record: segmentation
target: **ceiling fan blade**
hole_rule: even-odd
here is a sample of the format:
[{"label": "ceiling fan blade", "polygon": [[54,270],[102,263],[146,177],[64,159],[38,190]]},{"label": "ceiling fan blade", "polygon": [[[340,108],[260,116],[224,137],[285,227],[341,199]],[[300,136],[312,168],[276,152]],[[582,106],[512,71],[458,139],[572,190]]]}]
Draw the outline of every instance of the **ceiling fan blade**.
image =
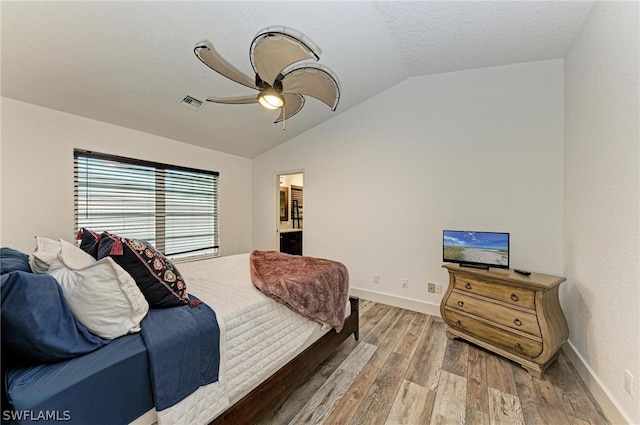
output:
[{"label": "ceiling fan blade", "polygon": [[205,99],[209,102],[225,104],[246,104],[257,103],[257,96],[253,95],[243,96],[227,98],[211,97]]},{"label": "ceiling fan blade", "polygon": [[280,114],[278,118],[274,123],[278,123],[290,118],[296,114],[301,110],[304,105],[304,99],[303,95],[290,93],[283,95],[285,102],[284,106],[280,110]]},{"label": "ceiling fan blade", "polygon": [[226,62],[213,48],[212,44],[208,41],[205,40],[196,44],[194,52],[199,59],[206,65],[220,74],[238,83],[251,88],[256,89],[255,80],[245,75]]},{"label": "ceiling fan blade", "polygon": [[312,59],[317,61],[319,58],[310,45],[300,40],[301,36],[297,37],[286,33],[291,31],[285,28],[271,29],[267,28],[257,35],[252,42],[250,50],[250,60],[255,71],[262,80],[272,86],[279,75],[285,68],[294,63],[304,60]]},{"label": "ceiling fan blade", "polygon": [[304,66],[306,67],[296,68],[285,74],[281,81],[283,86],[282,93],[298,93],[316,98],[327,104],[334,112],[339,101],[340,91],[336,78],[332,75],[330,70],[319,66]]}]

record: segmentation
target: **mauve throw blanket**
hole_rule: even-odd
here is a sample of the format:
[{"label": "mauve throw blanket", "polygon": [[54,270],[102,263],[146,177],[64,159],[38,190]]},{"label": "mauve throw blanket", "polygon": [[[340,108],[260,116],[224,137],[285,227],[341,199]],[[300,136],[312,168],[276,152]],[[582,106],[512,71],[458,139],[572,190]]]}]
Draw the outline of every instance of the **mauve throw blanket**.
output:
[{"label": "mauve throw blanket", "polygon": [[338,333],[343,327],[349,288],[349,280],[347,268],[341,263],[325,259],[310,257],[290,255],[274,251],[260,251],[256,250],[251,253],[250,259],[251,275],[254,286],[268,296],[309,318],[334,327]]}]

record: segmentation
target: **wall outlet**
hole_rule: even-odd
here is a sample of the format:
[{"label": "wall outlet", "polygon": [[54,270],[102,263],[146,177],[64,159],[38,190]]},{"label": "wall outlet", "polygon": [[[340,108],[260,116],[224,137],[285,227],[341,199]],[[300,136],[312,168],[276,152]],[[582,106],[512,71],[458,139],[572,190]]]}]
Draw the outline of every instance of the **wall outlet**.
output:
[{"label": "wall outlet", "polygon": [[630,371],[629,370],[625,370],[624,386],[627,393],[633,397],[634,395],[634,378]]},{"label": "wall outlet", "polygon": [[442,285],[433,283],[428,283],[428,287],[427,288],[429,293],[441,294],[442,292]]},{"label": "wall outlet", "polygon": [[404,288],[408,288],[409,284],[409,280],[407,279],[403,279],[402,282],[402,287]]},{"label": "wall outlet", "polygon": [[380,275],[376,273],[373,276],[373,283],[379,284],[380,282]]}]

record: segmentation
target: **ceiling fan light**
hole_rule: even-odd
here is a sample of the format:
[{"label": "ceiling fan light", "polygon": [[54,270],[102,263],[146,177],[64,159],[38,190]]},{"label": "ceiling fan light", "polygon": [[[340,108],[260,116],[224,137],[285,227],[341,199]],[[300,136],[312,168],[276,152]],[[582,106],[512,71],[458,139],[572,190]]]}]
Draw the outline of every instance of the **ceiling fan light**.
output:
[{"label": "ceiling fan light", "polygon": [[284,104],[284,99],[282,95],[272,88],[267,88],[260,92],[257,99],[260,104],[267,109],[274,110],[281,108]]}]

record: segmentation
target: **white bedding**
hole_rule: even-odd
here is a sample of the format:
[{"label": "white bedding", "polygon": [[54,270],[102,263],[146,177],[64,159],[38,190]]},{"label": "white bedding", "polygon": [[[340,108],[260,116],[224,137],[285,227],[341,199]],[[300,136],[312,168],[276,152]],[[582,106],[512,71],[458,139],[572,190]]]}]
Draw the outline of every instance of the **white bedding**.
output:
[{"label": "white bedding", "polygon": [[220,377],[218,382],[202,387],[178,404],[157,413],[158,425],[179,424],[205,424],[245,395],[328,331],[320,325],[294,312],[258,291],[251,282],[249,253],[179,264],[178,268],[185,280],[188,291],[210,305],[216,313],[220,327],[221,354]]}]

